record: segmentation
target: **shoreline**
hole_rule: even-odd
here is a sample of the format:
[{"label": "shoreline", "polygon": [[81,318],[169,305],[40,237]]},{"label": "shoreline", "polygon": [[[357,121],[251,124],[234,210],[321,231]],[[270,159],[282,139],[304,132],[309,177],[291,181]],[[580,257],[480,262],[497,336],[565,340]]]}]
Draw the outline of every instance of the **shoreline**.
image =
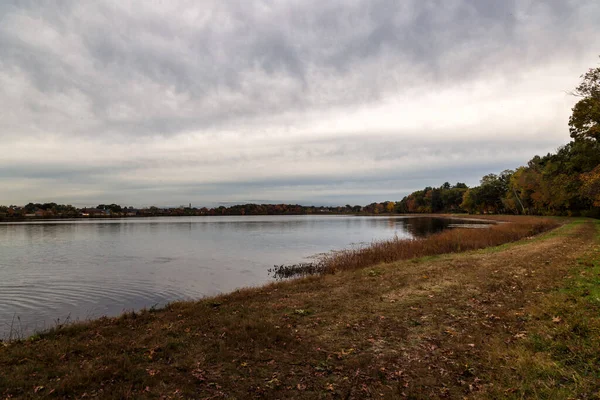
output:
[{"label": "shoreline", "polygon": [[[59,318],[50,317],[50,321],[55,321],[45,325],[41,328],[37,327],[36,328],[28,327],[24,329],[20,327],[21,321],[14,320],[19,316],[15,313],[13,316],[13,321],[8,320],[7,325],[10,329],[0,337],[0,342],[5,341],[11,341],[11,339],[26,339],[29,337],[38,335],[52,329],[54,325],[58,325],[57,321],[63,319],[72,323],[85,323],[91,320],[107,317],[117,317],[122,314],[133,311],[138,312],[142,308],[123,308],[120,312],[106,315],[96,314],[92,317],[81,318],[77,317],[71,319],[71,312],[64,319],[62,314]],[[491,223],[497,223],[498,216],[491,216],[479,218],[473,217],[469,218],[462,215],[450,214],[407,214],[379,215],[373,214],[371,215],[352,215],[360,217],[401,218],[434,218],[455,219],[463,221],[472,221],[484,223],[489,227]],[[315,269],[311,274],[292,274],[282,279],[282,275],[275,272],[278,266],[276,264],[269,274],[274,280],[261,283],[255,286],[250,286],[247,288],[259,288],[266,285],[283,280],[289,280],[297,278],[301,278],[310,275],[318,275],[326,272]],[[103,217],[93,218],[63,219],[54,220],[50,219],[40,219],[45,222],[67,222],[72,221],[77,222],[82,219],[120,220],[125,218],[116,218]],[[200,297],[193,298],[189,298],[185,301],[193,301],[207,297],[215,296],[213,294],[207,294]],[[346,214],[335,214],[330,216],[351,217]],[[162,302],[158,307],[165,307],[170,302]],[[332,253],[338,253],[346,251],[351,248],[338,250]],[[225,295],[237,289],[233,289],[230,291],[226,291],[218,295]],[[315,264],[311,262],[303,263],[302,262],[298,265]],[[365,244],[364,247],[370,247],[373,243]],[[510,218],[513,216],[502,216],[500,218]],[[253,217],[265,217],[262,215],[250,216]],[[136,217],[139,218],[153,218],[151,217]],[[525,217],[517,217],[518,220]],[[67,324],[64,322],[59,325]],[[323,255],[327,253],[319,253]],[[280,217],[287,217],[283,215]]]},{"label": "shoreline", "polygon": [[[210,247],[202,248],[207,251],[199,252],[195,249],[194,262],[188,262],[189,268],[183,270],[199,282],[184,281],[174,276],[181,283],[165,283],[160,289],[161,282],[151,285],[139,283],[130,271],[135,270],[134,265],[153,265],[160,256],[173,256],[168,268],[178,268],[177,250],[170,250],[162,245],[155,251],[140,252],[141,259],[133,261],[121,261],[118,255],[134,253],[127,247],[114,248],[104,245],[106,235],[93,234],[89,241],[82,241],[88,231],[95,232],[95,226],[113,223],[111,231],[124,229],[125,225],[133,224],[144,231],[155,232],[147,223],[160,224],[170,230],[163,222],[177,224],[177,230],[182,230],[184,239],[188,236],[187,223],[193,224],[195,231],[204,231],[204,222],[215,223],[233,221],[232,229],[239,231],[237,222],[270,221],[277,227],[279,221],[301,221],[301,225],[312,226],[312,221],[322,221],[327,224],[332,223],[344,227],[348,224],[361,227],[373,224],[382,227],[379,239],[394,238],[394,228],[399,234],[405,229],[404,224],[424,224],[423,230],[431,223],[445,226],[456,222],[449,220],[439,220],[431,222],[427,217],[418,217],[410,220],[403,216],[395,217],[359,217],[339,215],[337,216],[272,216],[209,218],[166,218],[102,220],[65,220],[28,222],[6,225],[6,235],[29,238],[29,231],[38,232],[46,226],[52,235],[59,235],[54,232],[70,232],[67,240],[75,240],[79,243],[85,243],[98,256],[94,260],[97,266],[85,264],[85,268],[95,268],[88,275],[92,278],[78,277],[80,267],[74,262],[63,266],[60,259],[46,258],[45,252],[36,251],[37,243],[36,239],[28,239],[29,247],[33,243],[33,248],[20,260],[10,256],[19,253],[10,249],[4,263],[13,267],[4,270],[5,284],[8,288],[1,297],[6,300],[0,308],[0,339],[29,336],[53,326],[59,318],[61,322],[70,316],[72,320],[84,321],[92,317],[97,318],[105,315],[114,316],[126,311],[135,310],[151,306],[157,303],[161,306],[171,301],[182,299],[193,299],[203,296],[229,292],[243,286],[259,286],[279,277],[267,273],[268,268],[274,266],[281,256],[280,250],[257,250],[261,254],[253,259],[249,254],[239,253],[239,260],[232,265],[227,265],[233,272],[214,282],[219,285],[219,292],[206,283],[210,279],[205,272],[194,273],[194,266],[202,266],[218,272],[226,265],[216,261],[211,264],[207,257],[219,259],[219,255],[211,251]],[[284,260],[316,261],[317,254],[326,254],[331,249],[341,250],[345,248],[364,247],[371,243],[371,237],[379,232],[364,230],[368,233],[358,235],[360,240],[345,240],[344,232],[338,232],[336,242],[329,246],[327,240],[311,240],[321,246],[317,251],[307,252],[298,257],[288,257]],[[91,279],[102,283],[102,278],[108,281],[101,285],[112,291],[115,287],[124,288],[122,297],[118,292],[115,298],[96,301],[95,291],[88,283]],[[74,259],[82,259],[78,253],[69,254],[74,250],[65,246],[65,242],[50,241],[47,247],[49,254],[63,254]],[[30,278],[20,279],[20,266],[33,270],[31,266],[42,265],[36,274],[30,273]],[[11,289],[11,281],[35,285],[30,289]],[[252,266],[253,275],[248,279],[236,271],[246,268],[245,263]],[[154,294],[153,289],[168,290],[177,295],[159,296]],[[121,275],[120,281],[110,282],[112,273]],[[56,300],[55,310],[45,305],[53,303],[55,298],[63,299],[61,303]],[[296,245],[287,240],[281,242],[282,248]],[[121,244],[135,242],[135,236],[131,236],[132,240],[127,241],[118,239]],[[193,242],[183,242],[193,250],[197,245]],[[85,228],[72,233],[78,224],[84,224]],[[167,241],[177,249],[182,246],[176,242]],[[242,229],[237,237],[243,241],[245,234]],[[128,290],[140,292],[139,296],[128,294]],[[168,270],[161,266],[162,275],[169,274]],[[112,253],[116,253],[115,262],[111,264]],[[138,301],[138,297],[143,296],[150,300]],[[105,270],[113,271],[104,278]],[[205,241],[210,243],[211,239],[206,240],[205,235],[200,235]],[[82,281],[83,290],[77,286]],[[320,223],[314,226],[325,226]],[[18,224],[34,224],[28,226]],[[45,239],[38,245],[43,245]],[[18,294],[11,297],[13,292]],[[261,244],[254,244],[255,248]]]},{"label": "shoreline", "polygon": [[[0,394],[21,397],[49,395],[60,397],[100,396],[104,398],[316,398],[380,398],[503,397],[528,397],[541,391],[549,396],[564,393],[590,395],[599,389],[585,367],[597,357],[600,339],[594,334],[580,335],[600,328],[594,289],[589,283],[600,267],[598,221],[586,219],[566,219],[561,227],[529,239],[474,251],[423,257],[325,275],[279,282],[191,302],[172,303],[160,310],[144,310],[59,328],[30,339],[0,346],[0,369],[8,372],[0,378]],[[578,362],[567,364],[556,345],[578,346]],[[541,367],[549,380],[565,377],[555,386],[539,383]],[[548,355],[557,357],[553,364],[526,361]],[[572,297],[576,302],[565,302],[563,296]],[[544,343],[546,334],[554,338]]]},{"label": "shoreline", "polygon": [[[193,299],[172,301],[158,307],[152,306],[151,311],[161,311],[173,303],[188,303],[200,302],[208,299],[226,296],[241,291],[261,290],[274,284],[285,283],[292,284],[296,281],[309,278],[316,278],[333,273],[324,271],[306,274],[293,275],[279,279],[276,272],[277,264],[273,269],[273,280],[256,286],[241,287],[224,293],[203,296]],[[355,215],[353,216],[383,217],[412,217],[456,219],[466,221],[484,222],[495,224],[509,223],[528,218],[528,216],[498,215],[485,215],[468,218],[463,216],[464,214],[409,214],[381,215],[373,214],[371,215]],[[57,328],[63,328],[70,325],[85,324],[101,319],[110,318],[119,318],[126,314],[145,311],[149,308],[145,307],[141,309],[125,309],[117,315],[98,315],[91,318],[72,320],[69,314],[62,324],[56,323],[51,327],[39,330],[35,329],[31,333],[26,335],[18,334],[14,340],[0,338],[0,344],[25,340],[45,334]],[[465,251],[432,254],[416,257],[418,259],[453,254],[459,254],[474,250],[463,250]],[[96,219],[105,220],[126,219],[118,217],[83,217],[69,219],[75,221],[82,219]],[[132,218],[150,218],[163,217],[167,218],[170,216],[141,216]],[[383,240],[364,246],[369,249],[375,244],[389,241]],[[349,248],[336,251],[330,254],[342,253],[350,250]],[[533,217],[539,219],[556,219],[561,217]],[[358,269],[367,268],[373,265],[369,264],[358,267]],[[513,243],[513,240],[498,245],[501,246]],[[338,216],[348,216],[345,214],[331,214]],[[548,232],[542,232],[535,235],[542,235]],[[66,219],[59,219],[56,221],[63,221]],[[220,217],[232,217],[230,216],[216,216]],[[301,215],[312,215],[310,214],[297,214]],[[404,261],[399,259],[395,262]],[[265,215],[255,215],[260,217]],[[461,229],[471,229],[467,227]],[[408,260],[416,258],[412,257]],[[307,263],[299,263],[303,265]],[[56,321],[60,321],[59,317]]]}]

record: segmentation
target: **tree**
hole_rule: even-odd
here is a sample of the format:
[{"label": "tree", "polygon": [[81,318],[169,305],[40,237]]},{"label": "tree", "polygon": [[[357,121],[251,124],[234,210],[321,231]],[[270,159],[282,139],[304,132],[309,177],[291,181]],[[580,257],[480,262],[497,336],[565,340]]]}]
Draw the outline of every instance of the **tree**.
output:
[{"label": "tree", "polygon": [[583,182],[581,189],[582,194],[587,197],[593,201],[594,206],[600,207],[600,165],[593,170],[585,174],[582,174],[581,179]]},{"label": "tree", "polygon": [[460,207],[470,213],[475,213],[473,212],[479,211],[479,205],[480,201],[479,196],[479,186],[474,188],[468,189],[464,192],[463,196],[463,200]]},{"label": "tree", "polygon": [[575,139],[589,139],[600,140],[600,66],[589,70],[588,72],[581,76],[582,81],[572,94],[582,98],[575,105],[572,110],[572,114],[569,120],[570,132],[571,136]]},{"label": "tree", "polygon": [[395,203],[390,201],[391,202],[385,202],[385,209],[387,213],[393,213],[395,208]]},{"label": "tree", "polygon": [[457,212],[462,211],[460,206],[463,200],[463,196],[467,189],[465,184],[464,187],[460,186],[454,186],[447,190],[441,190],[441,198],[443,205],[443,212]]},{"label": "tree", "polygon": [[504,205],[502,200],[505,196],[508,189],[508,185],[510,178],[515,171],[505,170],[500,175],[492,174],[485,175],[481,180],[478,195],[479,205],[487,212],[499,213],[504,211]]}]

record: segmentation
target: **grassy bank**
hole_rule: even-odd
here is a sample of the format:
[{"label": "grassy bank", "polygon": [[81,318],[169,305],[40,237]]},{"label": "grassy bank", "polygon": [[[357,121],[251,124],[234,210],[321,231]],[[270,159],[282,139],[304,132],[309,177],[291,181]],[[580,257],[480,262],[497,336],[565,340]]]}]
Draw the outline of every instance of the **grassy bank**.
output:
[{"label": "grassy bank", "polygon": [[564,220],[564,226],[535,238],[464,253],[423,257],[377,264],[364,268],[337,269],[341,272],[270,285],[196,302],[175,303],[162,310],[147,310],[60,328],[21,342],[0,345],[0,396],[10,398],[46,397],[159,398],[396,398],[491,397],[592,398],[599,393],[600,270],[598,223],[590,220]]}]

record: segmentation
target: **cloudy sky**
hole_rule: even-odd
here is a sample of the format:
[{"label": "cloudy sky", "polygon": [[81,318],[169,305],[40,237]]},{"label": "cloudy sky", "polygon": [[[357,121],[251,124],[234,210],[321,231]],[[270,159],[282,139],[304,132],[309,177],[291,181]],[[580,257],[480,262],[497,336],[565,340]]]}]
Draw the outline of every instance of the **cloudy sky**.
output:
[{"label": "cloudy sky", "polygon": [[413,190],[447,181],[476,184],[482,175],[522,165],[535,154],[544,154],[569,141],[567,121],[575,99],[565,94],[577,84],[582,73],[600,62],[600,3],[596,0],[449,0],[425,1],[369,0],[121,1],[5,1],[0,2],[0,204],[54,201],[82,206],[110,202],[134,206],[255,202],[299,202],[303,204],[366,204],[373,201],[398,200]]}]

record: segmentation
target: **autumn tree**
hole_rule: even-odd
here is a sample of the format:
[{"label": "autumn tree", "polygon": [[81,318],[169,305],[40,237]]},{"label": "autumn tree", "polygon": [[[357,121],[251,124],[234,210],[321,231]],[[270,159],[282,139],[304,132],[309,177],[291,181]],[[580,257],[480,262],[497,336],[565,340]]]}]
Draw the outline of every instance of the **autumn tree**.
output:
[{"label": "autumn tree", "polygon": [[593,205],[600,208],[600,165],[593,170],[587,173],[581,175],[582,186],[581,189],[581,193],[588,198],[593,201]]},{"label": "autumn tree", "polygon": [[422,190],[416,191],[405,197],[399,202],[395,203],[395,212],[400,213],[415,213],[462,212],[463,210],[460,206],[463,199],[463,195],[467,189],[467,185],[463,183],[458,183],[453,186],[450,183],[446,182],[437,188],[427,187]]},{"label": "autumn tree", "polygon": [[570,132],[571,136],[575,139],[589,139],[600,140],[600,66],[589,70],[588,72],[581,76],[582,80],[572,94],[581,98],[575,105],[572,110],[572,114],[569,120]]},{"label": "autumn tree", "polygon": [[480,211],[479,187],[468,189],[464,192],[463,197],[462,203],[461,203],[460,207],[470,213],[474,213],[475,212]]},{"label": "autumn tree", "polygon": [[391,202],[386,202],[384,203],[385,211],[388,213],[393,213],[395,208],[395,203],[390,201]]}]

